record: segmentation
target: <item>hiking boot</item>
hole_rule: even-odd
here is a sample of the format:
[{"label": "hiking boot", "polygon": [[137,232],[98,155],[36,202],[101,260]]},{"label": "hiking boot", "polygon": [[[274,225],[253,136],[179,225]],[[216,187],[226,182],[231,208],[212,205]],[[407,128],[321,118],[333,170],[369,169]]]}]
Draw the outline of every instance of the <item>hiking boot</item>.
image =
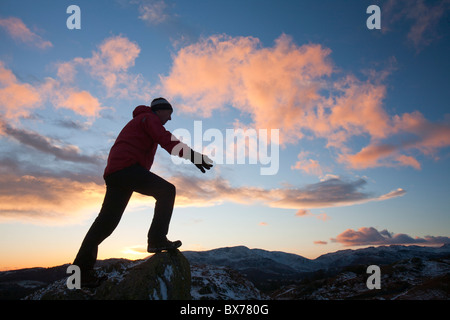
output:
[{"label": "hiking boot", "polygon": [[178,248],[183,244],[180,240],[172,241],[174,242],[170,241],[166,238],[164,240],[160,241],[151,241],[149,242],[147,251],[150,253],[155,253],[160,252],[166,250],[174,250]]}]

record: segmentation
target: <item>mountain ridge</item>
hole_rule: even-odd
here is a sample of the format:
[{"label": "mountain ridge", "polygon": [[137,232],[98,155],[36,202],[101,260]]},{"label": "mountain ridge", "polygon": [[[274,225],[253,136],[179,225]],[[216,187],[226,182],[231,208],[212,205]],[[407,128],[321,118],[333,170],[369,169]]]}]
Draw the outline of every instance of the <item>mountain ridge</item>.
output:
[{"label": "mountain ridge", "polygon": [[[191,263],[202,263],[202,260],[217,265],[222,265],[238,267],[242,264],[249,266],[257,262],[251,259],[257,258],[273,260],[278,263],[287,265],[287,263],[293,264],[289,268],[299,272],[310,272],[333,267],[342,267],[347,265],[373,262],[369,264],[386,264],[405,259],[424,256],[429,257],[450,254],[450,244],[445,244],[439,247],[429,247],[413,245],[406,246],[404,245],[372,246],[359,249],[346,249],[324,254],[314,259],[309,259],[297,254],[282,252],[284,251],[272,251],[256,248],[251,249],[245,246],[239,246],[225,247],[202,251],[182,251]],[[372,262],[365,258],[372,256]]]},{"label": "mountain ridge", "polygon": [[[368,276],[366,272],[367,267],[374,264],[382,267],[384,289],[395,292],[397,296],[405,298],[417,286],[426,284],[425,289],[429,291],[426,286],[440,286],[450,275],[450,244],[439,247],[406,246],[396,245],[340,250],[322,255],[314,259],[309,259],[296,254],[255,248],[251,249],[245,246],[224,247],[203,251],[181,251],[189,263],[193,277],[192,296],[196,299],[218,299],[271,297],[277,299],[329,299],[346,297],[350,295],[357,296],[356,291],[361,297],[372,296],[367,291],[364,278]],[[55,282],[68,277],[66,270],[69,263],[60,266],[45,268],[40,267],[6,271],[0,272],[0,299],[20,299]],[[112,265],[137,263],[143,259],[135,260],[113,258],[97,261],[96,268],[103,270],[108,269]],[[350,283],[354,287],[351,292],[341,292],[335,295],[331,294],[338,287],[348,287]],[[438,293],[433,296],[449,297],[450,293],[442,293],[442,287]],[[391,285],[392,279],[397,279]],[[250,281],[250,285],[244,281]],[[245,291],[252,286],[251,290]]]}]

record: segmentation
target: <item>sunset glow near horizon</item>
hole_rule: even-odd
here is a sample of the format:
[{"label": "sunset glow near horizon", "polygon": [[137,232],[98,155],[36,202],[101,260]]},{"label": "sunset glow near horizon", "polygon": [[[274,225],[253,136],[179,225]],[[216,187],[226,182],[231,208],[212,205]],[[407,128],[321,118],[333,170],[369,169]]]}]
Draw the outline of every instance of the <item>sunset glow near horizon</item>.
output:
[{"label": "sunset glow near horizon", "polygon": [[[212,157],[216,165],[204,175],[193,164],[177,161],[159,147],[151,170],[176,186],[177,198],[168,238],[183,240],[182,250],[203,250],[240,245],[268,250],[294,253],[311,259],[337,250],[396,244],[440,246],[450,242],[450,59],[450,1],[393,0],[377,1],[275,1],[271,0],[219,1],[134,0],[24,1],[1,0],[0,9],[0,271],[30,267],[49,267],[72,262],[86,233],[101,208],[105,189],[103,175],[108,152],[121,129],[131,119],[134,108],[162,95],[174,105],[174,113],[165,128],[174,133],[185,133],[185,142]],[[98,259],[115,258],[139,259],[146,257],[147,232],[153,216],[154,199],[134,194],[116,231],[100,245]],[[242,160],[228,134],[240,130],[257,133]],[[371,14],[365,11],[371,4],[380,7],[380,28],[368,29],[367,21]],[[80,7],[79,28],[68,28],[69,5]]]}]

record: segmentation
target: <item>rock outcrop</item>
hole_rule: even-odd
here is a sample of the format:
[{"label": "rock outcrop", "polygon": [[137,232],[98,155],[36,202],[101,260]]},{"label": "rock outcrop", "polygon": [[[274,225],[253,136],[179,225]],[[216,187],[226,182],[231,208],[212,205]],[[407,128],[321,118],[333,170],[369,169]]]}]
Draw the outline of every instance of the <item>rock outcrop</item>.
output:
[{"label": "rock outcrop", "polygon": [[187,259],[177,250],[173,252],[166,252],[158,253],[144,260],[131,261],[125,260],[118,260],[117,262],[98,267],[97,271],[100,276],[106,276],[107,278],[97,289],[67,289],[66,279],[57,281],[47,287],[40,290],[27,297],[28,300],[174,300],[191,299],[191,280],[190,265]]}]

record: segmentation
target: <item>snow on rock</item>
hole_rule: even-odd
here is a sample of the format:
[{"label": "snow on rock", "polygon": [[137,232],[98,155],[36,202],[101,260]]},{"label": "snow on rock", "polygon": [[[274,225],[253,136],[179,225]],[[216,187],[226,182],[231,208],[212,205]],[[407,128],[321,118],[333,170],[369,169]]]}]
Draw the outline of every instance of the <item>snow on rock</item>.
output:
[{"label": "snow on rock", "polygon": [[253,284],[236,271],[230,268],[222,266],[202,265],[191,265],[191,272],[192,284],[191,295],[194,300],[260,300],[268,299],[257,290]]}]

